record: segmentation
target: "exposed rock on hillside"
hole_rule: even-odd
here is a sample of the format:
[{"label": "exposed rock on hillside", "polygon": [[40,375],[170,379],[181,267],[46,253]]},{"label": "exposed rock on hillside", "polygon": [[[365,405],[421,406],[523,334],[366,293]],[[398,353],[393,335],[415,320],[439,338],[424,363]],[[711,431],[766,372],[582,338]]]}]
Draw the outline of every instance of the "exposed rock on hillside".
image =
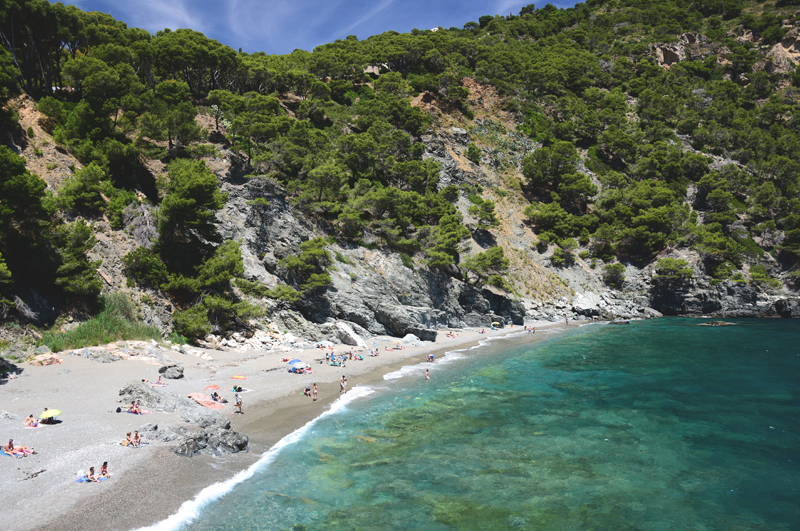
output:
[{"label": "exposed rock on hillside", "polygon": [[[522,324],[525,313],[522,304],[486,289],[481,290],[443,274],[423,269],[412,270],[404,265],[397,254],[356,247],[336,249],[347,262],[336,262],[336,271],[331,271],[332,285],[323,293],[298,305],[306,319],[319,324],[339,320],[354,324],[372,334],[389,334],[401,337],[411,333],[423,340],[435,340],[437,327],[489,326],[493,320]],[[296,252],[300,244],[312,236],[312,229],[293,213],[280,186],[268,179],[253,178],[242,184],[225,183],[222,190],[231,194],[220,216],[223,236],[242,241],[248,277],[266,279],[266,285],[275,285],[279,260]],[[257,197],[265,199],[267,204],[247,204]]]},{"label": "exposed rock on hillside", "polygon": [[681,61],[704,60],[712,55],[717,55],[719,64],[727,64],[727,55],[731,53],[727,47],[714,43],[710,43],[704,35],[696,33],[688,32],[681,35],[677,43],[654,43],[650,45],[657,63],[661,66],[668,68],[672,65]]},{"label": "exposed rock on hillside", "polygon": [[789,31],[779,43],[773,46],[763,59],[754,64],[752,68],[753,72],[765,71],[771,74],[788,74],[794,72],[797,64],[800,63],[800,27],[795,27]]}]

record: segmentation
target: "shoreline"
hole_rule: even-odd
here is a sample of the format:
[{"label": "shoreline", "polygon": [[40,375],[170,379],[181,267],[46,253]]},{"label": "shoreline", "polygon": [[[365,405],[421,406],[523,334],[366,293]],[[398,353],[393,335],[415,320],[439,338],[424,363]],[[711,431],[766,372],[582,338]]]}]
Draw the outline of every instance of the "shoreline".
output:
[{"label": "shoreline", "polygon": [[[21,425],[24,416],[37,411],[31,402],[41,402],[44,407],[64,409],[64,423],[35,430],[11,429],[16,443],[35,447],[40,453],[23,459],[0,461],[5,469],[17,468],[17,473],[5,473],[0,483],[11,499],[0,513],[10,530],[58,531],[84,528],[89,521],[94,529],[134,529],[153,526],[176,514],[186,502],[194,501],[203,489],[226,481],[249,469],[279,442],[332,409],[339,397],[338,382],[342,373],[348,378],[348,395],[355,387],[383,382],[385,375],[405,367],[424,363],[424,356],[432,352],[439,360],[446,352],[468,350],[484,341],[524,333],[524,328],[506,328],[478,335],[477,330],[464,330],[457,338],[448,338],[442,329],[436,342],[389,352],[382,350],[393,342],[385,337],[370,340],[378,343],[379,357],[350,361],[345,368],[318,364],[323,352],[313,349],[293,353],[272,351],[229,352],[206,350],[214,359],[212,369],[202,362],[193,367],[186,362],[201,361],[171,352],[166,353],[186,367],[186,379],[170,381],[168,390],[183,395],[201,390],[210,382],[230,382],[231,375],[244,375],[251,392],[242,394],[244,415],[231,414],[231,428],[250,437],[249,452],[216,457],[202,454],[189,459],[172,454],[169,443],[156,443],[138,450],[120,447],[110,438],[149,423],[176,423],[175,414],[158,412],[144,416],[112,414],[114,406],[106,402],[126,383],[131,382],[133,373],[147,372],[151,378],[158,366],[137,360],[103,364],[71,355],[60,366],[24,367],[23,377],[0,387],[0,402],[20,418],[0,419],[0,428]],[[75,471],[108,460],[112,478],[100,484],[75,484]],[[281,358],[302,358],[315,369],[312,375],[289,374]],[[12,392],[21,383],[34,387],[51,385],[52,396],[45,398]],[[105,400],[94,402],[88,393],[81,394],[81,386],[103,380]],[[301,394],[301,389],[316,382],[319,388],[318,404]],[[80,381],[72,386],[54,385],[63,369]],[[543,330],[565,327],[562,322],[537,322],[529,324]],[[84,414],[67,413],[73,406],[92,410]],[[231,399],[230,389],[222,388],[219,393]],[[337,353],[352,348],[345,345],[336,345]],[[59,450],[67,454],[62,460],[57,457]],[[85,436],[98,431],[103,436]],[[225,414],[234,409],[228,403]]]}]

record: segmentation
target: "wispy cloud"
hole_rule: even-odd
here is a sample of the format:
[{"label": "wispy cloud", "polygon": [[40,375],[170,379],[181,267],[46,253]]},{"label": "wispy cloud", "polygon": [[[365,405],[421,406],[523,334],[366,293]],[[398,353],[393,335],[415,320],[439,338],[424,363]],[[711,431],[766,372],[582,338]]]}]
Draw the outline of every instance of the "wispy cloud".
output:
[{"label": "wispy cloud", "polygon": [[[203,12],[186,0],[128,0],[121,2],[114,0],[104,0],[102,4],[109,6],[103,11],[121,12],[120,18],[132,26],[142,27],[153,33],[166,28],[174,29],[183,28],[190,28],[202,32],[206,26],[203,20]],[[83,9],[88,7],[85,2],[73,2]]]},{"label": "wispy cloud", "polygon": [[383,0],[383,1],[357,20],[339,32],[339,36],[347,36],[354,29],[378,14],[390,6],[395,0]]},{"label": "wispy cloud", "polygon": [[[495,14],[503,15],[504,16],[510,13],[517,14],[522,7],[528,4],[521,0],[499,0],[495,5]],[[533,3],[532,0],[527,3]]]}]

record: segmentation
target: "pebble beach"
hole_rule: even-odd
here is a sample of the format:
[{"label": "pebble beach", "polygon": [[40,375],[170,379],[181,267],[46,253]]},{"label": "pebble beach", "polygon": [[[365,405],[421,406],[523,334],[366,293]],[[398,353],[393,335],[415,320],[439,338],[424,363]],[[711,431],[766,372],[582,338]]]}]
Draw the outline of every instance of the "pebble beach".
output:
[{"label": "pebble beach", "polygon": [[[437,341],[397,350],[395,338],[382,337],[369,340],[369,347],[377,349],[378,356],[370,357],[366,349],[359,350],[365,359],[348,361],[345,368],[325,364],[325,352],[316,348],[300,350],[227,350],[195,349],[185,354],[160,345],[151,348],[114,345],[106,350],[126,353],[115,362],[99,362],[102,357],[81,355],[81,351],[58,354],[62,363],[45,366],[18,364],[23,371],[17,378],[2,380],[0,387],[0,438],[33,448],[38,453],[20,459],[0,455],[0,485],[6,502],[0,508],[0,519],[9,531],[35,530],[110,529],[128,530],[152,525],[175,513],[184,501],[194,498],[204,487],[227,479],[256,462],[260,456],[284,437],[326,411],[339,396],[339,379],[345,375],[349,388],[380,381],[384,375],[407,365],[422,364],[429,353],[439,358],[447,351],[469,348],[486,339],[524,331],[520,326],[478,334],[478,330],[439,331]],[[128,414],[119,396],[120,389],[133,382],[156,381],[159,367],[171,362],[184,368],[184,378],[169,380],[163,389],[184,397],[192,393],[211,393],[205,388],[216,384],[228,402],[220,413],[231,419],[231,428],[249,437],[249,451],[223,456],[201,455],[189,458],[172,453],[173,444],[145,438],[148,445],[142,448],[129,448],[119,445],[127,433],[154,424],[164,426],[181,422],[175,412],[154,411],[145,415]],[[39,416],[45,407],[63,411],[54,424],[32,429],[22,427],[27,415]],[[76,483],[77,475],[93,466],[97,469],[107,460],[112,479],[99,483]],[[286,359],[300,358],[314,369],[311,374],[290,374]],[[231,389],[234,384],[243,386],[243,415],[236,414]],[[316,382],[320,399],[315,403],[301,391]],[[530,323],[538,329],[563,325],[562,323]],[[337,355],[358,347],[335,345]],[[430,368],[434,379],[437,368],[435,361]]]}]

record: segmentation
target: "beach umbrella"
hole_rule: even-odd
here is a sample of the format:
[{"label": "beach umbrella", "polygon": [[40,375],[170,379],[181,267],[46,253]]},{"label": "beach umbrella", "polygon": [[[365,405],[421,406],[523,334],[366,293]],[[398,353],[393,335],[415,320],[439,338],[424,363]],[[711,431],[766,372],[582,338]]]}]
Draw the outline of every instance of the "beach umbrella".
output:
[{"label": "beach umbrella", "polygon": [[498,325],[501,323],[497,322],[492,322],[492,325]]},{"label": "beach umbrella", "polygon": [[57,416],[61,414],[62,413],[60,410],[50,409],[40,415],[39,419],[49,418]]},{"label": "beach umbrella", "polygon": [[300,360],[298,359],[297,359],[290,362],[289,365],[294,367],[299,366],[305,366],[306,364]]},{"label": "beach umbrella", "polygon": [[205,390],[213,389],[211,390],[219,390],[220,388],[219,386],[215,385],[210,385],[205,388]]},{"label": "beach umbrella", "polygon": [[233,376],[232,379],[242,380],[246,380],[246,377],[245,377],[241,375],[235,375],[237,376]]},{"label": "beach umbrella", "polygon": [[399,340],[394,340],[393,343],[398,344],[400,344],[404,341],[397,339]]},{"label": "beach umbrella", "polygon": [[294,359],[288,362],[290,363],[288,364],[292,365],[296,363],[302,363],[302,361],[298,359]]}]

